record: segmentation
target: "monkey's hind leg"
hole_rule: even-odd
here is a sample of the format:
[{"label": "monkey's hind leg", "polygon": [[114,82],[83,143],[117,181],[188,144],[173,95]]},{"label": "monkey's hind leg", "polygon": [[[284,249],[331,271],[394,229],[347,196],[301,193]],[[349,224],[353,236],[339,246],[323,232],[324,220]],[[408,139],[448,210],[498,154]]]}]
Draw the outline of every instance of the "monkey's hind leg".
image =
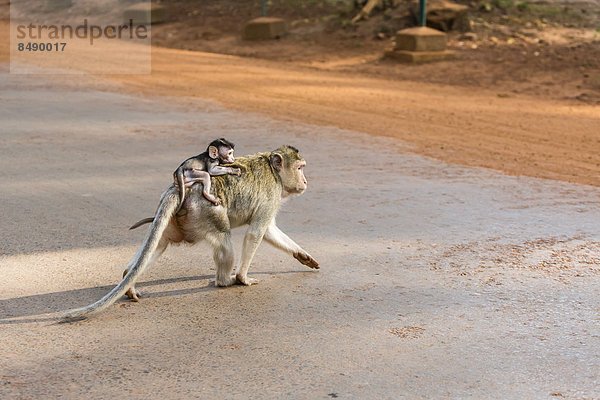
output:
[{"label": "monkey's hind leg", "polygon": [[202,178],[203,190],[203,195],[205,198],[216,206],[220,205],[221,203],[220,199],[210,193],[211,185],[211,181],[210,176],[207,172],[205,177]]},{"label": "monkey's hind leg", "polygon": [[236,283],[236,278],[232,275],[234,267],[234,252],[230,232],[221,232],[207,235],[206,238],[211,244],[213,248],[213,258],[217,268],[215,286],[224,287],[230,286]]},{"label": "monkey's hind leg", "polygon": [[175,171],[174,175],[174,179],[179,195],[179,203],[177,208],[175,214],[179,213],[183,205],[185,200],[186,186],[186,178],[185,173],[181,167]]},{"label": "monkey's hind leg", "polygon": [[259,283],[259,280],[255,278],[251,278],[247,276],[250,265],[257,249],[263,238],[266,228],[262,226],[262,223],[255,223],[250,225],[246,233],[244,238],[241,258],[240,263],[240,268],[236,276],[237,283],[248,286]]},{"label": "monkey's hind leg", "polygon": [[[133,302],[139,302],[139,297],[141,297],[141,293],[133,286],[124,294]],[[122,277],[124,278],[130,270],[126,269],[123,272]]]},{"label": "monkey's hind leg", "polygon": [[190,187],[194,184],[198,182],[203,185],[203,195],[205,198],[216,206],[220,205],[221,203],[220,199],[210,193],[211,185],[211,177],[209,173],[205,171],[197,170],[191,170],[185,177],[185,186]]},{"label": "monkey's hind leg", "polygon": [[[169,242],[168,238],[162,237],[159,242],[156,250],[149,260],[149,265],[153,264],[160,255],[165,251],[167,247]],[[132,285],[125,294],[132,302],[139,302],[139,298],[143,295],[136,289],[134,285]],[[123,272],[122,276],[124,279],[130,269],[125,269]]]}]

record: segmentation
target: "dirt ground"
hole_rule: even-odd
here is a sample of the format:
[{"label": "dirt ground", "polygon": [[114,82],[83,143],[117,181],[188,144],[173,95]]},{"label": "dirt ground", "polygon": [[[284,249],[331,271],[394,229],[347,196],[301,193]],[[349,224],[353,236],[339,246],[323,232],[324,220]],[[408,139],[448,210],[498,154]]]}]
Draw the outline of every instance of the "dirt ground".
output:
[{"label": "dirt ground", "polygon": [[[459,54],[453,62],[416,66],[399,65],[381,58],[384,51],[393,47],[393,36],[396,31],[415,24],[409,1],[396,1],[397,6],[383,11],[375,11],[369,19],[351,25],[350,20],[358,11],[340,1],[291,2],[284,0],[271,0],[270,15],[283,17],[289,24],[289,35],[274,41],[256,43],[241,40],[241,30],[245,23],[257,15],[257,2],[245,0],[239,1],[208,0],[200,4],[187,1],[168,0],[162,3],[167,7],[166,23],[154,26],[153,41],[156,46],[265,59],[331,71],[342,71],[394,80],[405,80],[463,87],[467,90],[482,88],[496,90],[500,96],[531,95],[547,99],[569,99],[592,104],[600,104],[600,4],[596,1],[573,2],[568,0],[531,1],[493,0],[461,1],[470,8],[462,31],[448,31],[448,47]],[[527,3],[526,10],[519,6]]]},{"label": "dirt ground", "polygon": [[[121,84],[124,91],[154,95],[211,99],[232,108],[263,113],[275,117],[393,137],[411,145],[414,152],[452,163],[496,169],[509,174],[555,179],[598,186],[600,182],[600,139],[598,135],[600,87],[600,41],[596,28],[599,19],[595,2],[568,4],[561,8],[539,9],[528,18],[514,13],[501,12],[491,15],[475,13],[472,18],[473,39],[461,39],[461,32],[451,32],[449,46],[460,54],[457,60],[420,66],[401,65],[381,59],[384,50],[392,39],[374,40],[373,33],[397,18],[379,13],[356,27],[339,27],[353,12],[337,13],[334,6],[284,8],[276,0],[270,12],[288,18],[292,33],[278,41],[254,43],[239,40],[240,26],[257,11],[254,2],[207,1],[201,8],[194,2],[164,2],[168,9],[167,22],[153,27],[152,76],[103,76]],[[0,42],[0,60],[8,60],[8,42]],[[86,70],[85,61],[73,60],[74,67]],[[0,31],[7,31],[7,21],[0,23]],[[185,52],[171,47],[193,49]]]},{"label": "dirt ground", "polygon": [[[211,102],[186,97],[186,105],[169,97],[141,97],[118,93],[123,87],[75,77],[14,76],[0,74],[0,225],[0,354],[0,399],[63,398],[184,398],[279,399],[354,398],[373,399],[464,398],[597,399],[600,350],[597,289],[600,275],[599,188],[524,177],[511,177],[483,169],[454,166],[415,155],[398,141],[336,128],[275,120],[255,114],[227,110]],[[315,273],[266,245],[261,245],[250,272],[262,282],[256,286],[216,289],[212,283],[214,268],[207,246],[170,248],[144,276],[139,286],[146,294],[141,303],[119,302],[97,318],[73,324],[55,324],[58,312],[95,301],[114,285],[145,234],[126,230],[130,223],[151,214],[177,163],[218,133],[234,140],[240,153],[251,153],[290,143],[300,147],[307,160],[308,193],[285,204],[277,223],[321,262],[322,269]],[[236,232],[235,247],[240,249],[242,232]]]}]

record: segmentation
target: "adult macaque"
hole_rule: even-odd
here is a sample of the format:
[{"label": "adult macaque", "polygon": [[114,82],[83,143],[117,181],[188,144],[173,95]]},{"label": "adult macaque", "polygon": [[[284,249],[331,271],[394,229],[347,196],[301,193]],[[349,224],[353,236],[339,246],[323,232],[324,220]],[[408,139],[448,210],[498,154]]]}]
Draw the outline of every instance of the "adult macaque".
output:
[{"label": "adult macaque", "polygon": [[[213,178],[213,189],[223,201],[220,206],[215,207],[202,196],[200,185],[190,187],[188,200],[184,206],[186,213],[175,214],[180,202],[176,189],[173,185],[163,193],[155,217],[145,241],[127,268],[127,273],[119,284],[100,300],[88,306],[68,312],[64,317],[66,321],[81,319],[105,309],[127,292],[135,293],[134,283],[145,269],[172,243],[187,242],[193,244],[207,239],[213,249],[213,259],[217,266],[216,285],[224,287],[237,283],[245,285],[256,284],[258,280],[248,277],[248,270],[257,248],[263,239],[277,248],[291,255],[304,265],[314,269],[320,268],[317,261],[276,226],[275,217],[283,200],[289,196],[302,194],[307,189],[307,182],[303,172],[306,163],[293,146],[283,146],[273,152],[261,153],[236,159],[246,172],[240,179],[225,175]],[[244,238],[240,266],[236,275],[232,275],[234,268],[234,255],[231,238],[231,229],[243,225],[249,226]]]}]

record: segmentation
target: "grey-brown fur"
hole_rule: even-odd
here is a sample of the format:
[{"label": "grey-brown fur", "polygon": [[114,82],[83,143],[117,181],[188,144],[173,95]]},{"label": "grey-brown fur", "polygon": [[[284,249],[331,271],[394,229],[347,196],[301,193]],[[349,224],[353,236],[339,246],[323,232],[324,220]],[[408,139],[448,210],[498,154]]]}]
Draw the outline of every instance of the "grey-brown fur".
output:
[{"label": "grey-brown fur", "polygon": [[[130,264],[124,279],[110,292],[95,304],[72,311],[65,316],[66,320],[80,319],[103,310],[128,291],[135,293],[134,283],[146,267],[164,251],[170,243],[209,241],[213,249],[213,258],[217,266],[216,286],[229,286],[237,282],[246,285],[257,283],[256,279],[247,277],[247,272],[257,247],[263,239],[311,268],[318,269],[318,262],[276,226],[275,219],[282,199],[291,195],[302,194],[306,188],[306,180],[302,171],[305,162],[296,149],[290,146],[283,146],[273,152],[261,153],[246,157],[241,157],[236,160],[246,171],[241,178],[225,175],[212,178],[214,193],[221,199],[221,205],[213,206],[202,194],[202,188],[195,185],[190,188],[188,198],[180,214],[175,213],[179,203],[176,189],[173,185],[163,194],[156,216],[144,243]],[[231,229],[243,225],[248,225],[240,261],[240,267],[236,275],[232,277],[234,256],[231,240]]]}]

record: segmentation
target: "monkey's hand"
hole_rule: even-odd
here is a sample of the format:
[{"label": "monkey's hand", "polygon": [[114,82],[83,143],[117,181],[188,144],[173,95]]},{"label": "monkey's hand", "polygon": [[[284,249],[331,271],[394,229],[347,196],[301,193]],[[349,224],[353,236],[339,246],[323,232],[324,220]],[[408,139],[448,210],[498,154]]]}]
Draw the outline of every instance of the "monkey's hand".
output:
[{"label": "monkey's hand", "polygon": [[230,168],[230,173],[237,176],[241,176],[242,171],[241,170],[240,168]]},{"label": "monkey's hand", "polygon": [[309,268],[316,269],[320,269],[319,264],[312,256],[305,252],[304,253],[298,252],[293,254],[294,258],[304,265],[308,266]]}]

